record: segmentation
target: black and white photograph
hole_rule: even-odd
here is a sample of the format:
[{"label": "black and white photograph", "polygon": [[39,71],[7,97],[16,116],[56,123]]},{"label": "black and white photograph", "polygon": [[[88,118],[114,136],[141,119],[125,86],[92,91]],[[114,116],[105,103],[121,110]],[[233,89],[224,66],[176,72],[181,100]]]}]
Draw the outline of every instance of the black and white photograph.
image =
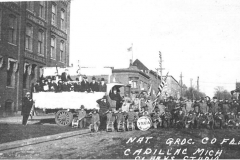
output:
[{"label": "black and white photograph", "polygon": [[240,159],[240,0],[62,0],[28,1],[0,0],[0,159],[122,159],[145,160],[173,160],[178,159],[193,160]]}]

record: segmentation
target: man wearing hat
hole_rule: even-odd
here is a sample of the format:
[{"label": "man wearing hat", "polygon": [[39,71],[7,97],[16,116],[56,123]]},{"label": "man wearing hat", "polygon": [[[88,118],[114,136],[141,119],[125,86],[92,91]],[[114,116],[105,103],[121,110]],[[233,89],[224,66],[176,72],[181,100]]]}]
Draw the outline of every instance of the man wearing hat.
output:
[{"label": "man wearing hat", "polygon": [[61,78],[58,82],[58,83],[57,87],[56,92],[62,92],[63,90],[63,86]]},{"label": "man wearing hat", "polygon": [[213,102],[211,102],[211,105],[209,106],[211,106],[209,110],[211,112],[214,114],[220,110],[218,100],[217,102],[217,97],[213,97]]},{"label": "man wearing hat", "polygon": [[81,83],[81,92],[89,92],[90,90],[89,86],[89,82],[87,80],[86,74],[85,76],[84,74],[83,79]]},{"label": "man wearing hat", "polygon": [[23,117],[22,124],[25,125],[27,124],[27,121],[31,111],[33,105],[33,101],[30,97],[30,92],[27,92],[25,97],[23,98],[22,103],[22,115]]},{"label": "man wearing hat", "polygon": [[92,127],[92,124],[95,131],[96,133],[98,130],[99,125],[100,127],[100,118],[98,112],[97,114],[97,109],[94,108],[93,111],[91,121],[91,126],[89,127]]},{"label": "man wearing hat", "polygon": [[129,108],[129,112],[127,114],[127,127],[128,129],[130,124],[134,124],[135,127],[135,124],[138,118],[139,118],[137,113],[133,111],[133,107],[132,104]]},{"label": "man wearing hat", "polygon": [[72,80],[69,74],[68,69],[65,69],[65,73],[64,71],[61,76],[62,81],[64,81],[65,82],[70,80],[71,82]]},{"label": "man wearing hat", "polygon": [[208,107],[206,102],[202,96],[200,103],[199,104],[200,112],[202,112],[204,114],[208,112]]},{"label": "man wearing hat", "polygon": [[117,88],[113,88],[113,93],[110,94],[110,97],[111,99],[116,101],[116,110],[117,110],[122,107],[122,98],[118,92],[117,93]]},{"label": "man wearing hat", "polygon": [[106,123],[105,127],[106,126],[107,131],[108,131],[108,127],[109,128],[113,129],[111,130],[114,131],[114,123],[116,118],[114,113],[113,112],[111,107],[107,112],[106,116],[107,118]]},{"label": "man wearing hat", "polygon": [[102,79],[101,77],[101,83],[99,85],[99,92],[106,92],[107,87],[105,82],[103,77]]},{"label": "man wearing hat", "polygon": [[90,88],[91,92],[98,92],[99,91],[99,87],[97,81],[96,83],[96,78],[94,77],[92,77],[92,82],[90,84]]},{"label": "man wearing hat", "polygon": [[35,85],[34,86],[34,92],[40,92],[41,91],[41,87],[39,81],[40,80],[37,80]]},{"label": "man wearing hat", "polygon": [[103,98],[99,99],[96,101],[98,104],[100,108],[99,111],[100,116],[100,120],[101,124],[100,129],[105,129],[106,125],[106,115],[105,115],[108,110],[109,110],[110,106],[109,102],[107,100],[107,96],[103,96]]},{"label": "man wearing hat", "polygon": [[79,111],[78,112],[79,127],[81,128],[85,128],[86,126],[86,117],[85,119],[86,115],[86,111],[84,109],[84,105],[81,105],[81,107]]}]

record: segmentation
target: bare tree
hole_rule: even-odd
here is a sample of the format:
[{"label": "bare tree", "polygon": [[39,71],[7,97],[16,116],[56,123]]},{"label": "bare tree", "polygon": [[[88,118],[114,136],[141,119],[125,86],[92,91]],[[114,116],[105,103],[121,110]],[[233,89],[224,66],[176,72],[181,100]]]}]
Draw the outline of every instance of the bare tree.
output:
[{"label": "bare tree", "polygon": [[215,89],[215,91],[214,96],[218,98],[219,99],[230,99],[231,97],[230,91],[229,93],[226,89],[225,90],[223,86],[217,86]]}]

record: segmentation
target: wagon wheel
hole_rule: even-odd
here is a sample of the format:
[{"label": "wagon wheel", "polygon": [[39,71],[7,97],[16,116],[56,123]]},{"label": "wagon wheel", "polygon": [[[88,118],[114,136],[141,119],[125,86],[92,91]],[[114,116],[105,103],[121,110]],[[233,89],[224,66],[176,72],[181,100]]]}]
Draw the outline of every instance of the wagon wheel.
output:
[{"label": "wagon wheel", "polygon": [[70,112],[64,110],[60,110],[56,113],[55,117],[55,121],[57,125],[62,126],[69,126],[72,122],[73,118],[73,114]]}]

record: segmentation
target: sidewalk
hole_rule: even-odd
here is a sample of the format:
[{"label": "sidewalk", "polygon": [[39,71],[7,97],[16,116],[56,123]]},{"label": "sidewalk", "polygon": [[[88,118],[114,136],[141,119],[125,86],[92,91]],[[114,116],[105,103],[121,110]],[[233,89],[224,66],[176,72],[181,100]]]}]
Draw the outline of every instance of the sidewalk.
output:
[{"label": "sidewalk", "polygon": [[0,144],[0,152],[6,150],[13,149],[26,146],[31,145],[42,143],[48,142],[50,141],[59,140],[65,138],[67,138],[79,135],[85,134],[90,132],[90,130],[88,129],[82,129],[82,130],[70,132],[63,133],[47,136],[40,137],[34,138],[23,140],[13,141],[15,142],[4,143]]},{"label": "sidewalk", "polygon": [[[22,116],[20,115],[16,116],[10,117],[1,117],[0,119],[0,123],[5,124],[22,124]],[[47,119],[53,119],[56,117],[53,115],[42,115],[38,116],[33,116],[32,119],[29,117],[28,124],[34,124],[40,122],[40,120]]]}]

